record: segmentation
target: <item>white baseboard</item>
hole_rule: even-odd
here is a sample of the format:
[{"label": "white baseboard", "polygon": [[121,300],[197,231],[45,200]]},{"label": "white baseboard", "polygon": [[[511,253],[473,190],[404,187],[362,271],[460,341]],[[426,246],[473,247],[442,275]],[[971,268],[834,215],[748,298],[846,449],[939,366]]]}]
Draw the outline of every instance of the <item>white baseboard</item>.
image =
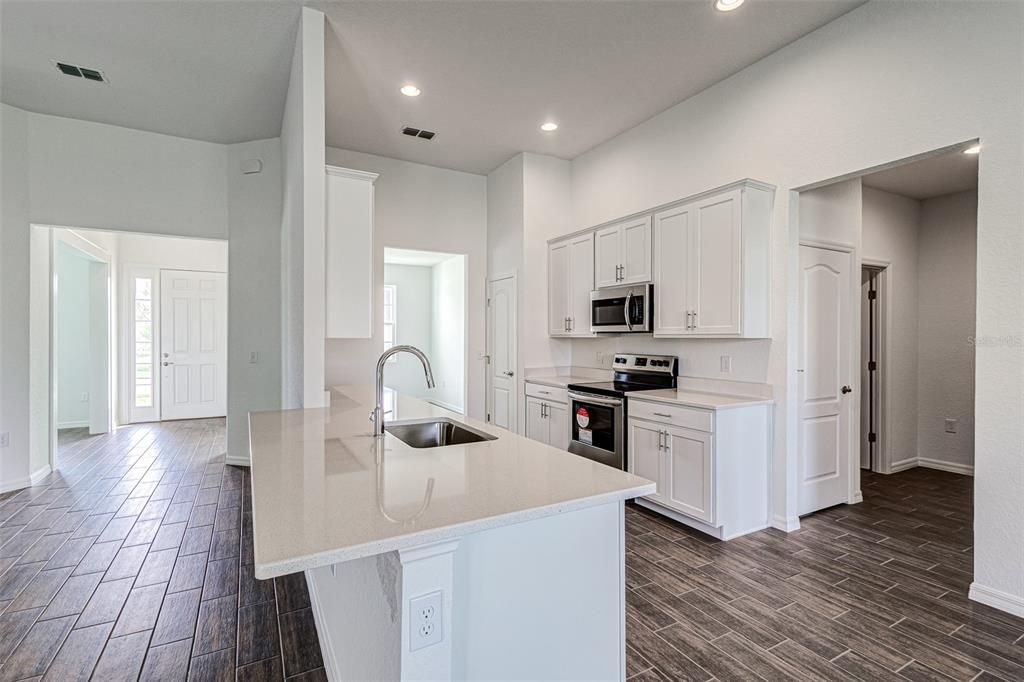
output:
[{"label": "white baseboard", "polygon": [[0,493],[4,493],[22,489],[25,488],[30,487],[32,483],[30,476],[23,477],[6,481],[0,481]]},{"label": "white baseboard", "polygon": [[35,486],[51,473],[52,469],[50,465],[42,467],[30,475],[30,481],[32,486]]},{"label": "white baseboard", "polygon": [[91,423],[87,420],[77,421],[59,422],[57,426],[58,430],[64,429],[88,427]]},{"label": "white baseboard", "polygon": [[974,476],[974,469],[973,465],[948,462],[929,458],[918,457],[917,462],[918,466],[951,472],[970,476]]},{"label": "white baseboard", "polygon": [[239,456],[228,453],[225,456],[225,464],[234,466],[247,467],[251,467],[251,462],[249,456]]},{"label": "white baseboard", "polygon": [[1019,617],[1024,617],[1024,597],[1015,595],[983,585],[973,581],[969,590],[969,599],[973,600]]},{"label": "white baseboard", "polygon": [[854,493],[852,498],[848,504],[855,504],[863,502],[863,495],[862,490],[858,489]]},{"label": "white baseboard", "polygon": [[789,533],[800,529],[800,521],[798,516],[788,517],[777,515],[772,517],[770,527]]},{"label": "white baseboard", "polygon": [[918,458],[914,457],[915,458],[910,458],[891,463],[889,469],[889,473],[895,473],[918,466]]}]

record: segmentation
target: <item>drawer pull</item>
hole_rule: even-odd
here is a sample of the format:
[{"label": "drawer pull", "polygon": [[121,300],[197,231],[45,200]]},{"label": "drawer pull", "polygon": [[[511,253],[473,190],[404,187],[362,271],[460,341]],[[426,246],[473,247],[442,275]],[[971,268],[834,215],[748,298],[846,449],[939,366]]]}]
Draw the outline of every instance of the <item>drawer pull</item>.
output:
[{"label": "drawer pull", "polygon": [[537,392],[545,395],[549,395],[551,393],[548,391],[541,390]]},{"label": "drawer pull", "polygon": [[651,413],[655,416],[666,418],[672,418],[672,415],[663,413],[655,412]]}]

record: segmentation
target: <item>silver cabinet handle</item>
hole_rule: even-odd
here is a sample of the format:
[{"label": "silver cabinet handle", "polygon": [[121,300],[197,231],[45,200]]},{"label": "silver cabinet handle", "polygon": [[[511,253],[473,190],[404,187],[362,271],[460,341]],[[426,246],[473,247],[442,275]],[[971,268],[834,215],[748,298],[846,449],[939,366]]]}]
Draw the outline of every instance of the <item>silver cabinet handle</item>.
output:
[{"label": "silver cabinet handle", "polygon": [[663,449],[667,452],[671,450],[670,441],[670,435],[668,432],[664,432],[664,444]]},{"label": "silver cabinet handle", "polygon": [[569,332],[574,332],[575,322],[574,318],[570,317],[569,320]]},{"label": "silver cabinet handle", "polygon": [[550,393],[549,391],[539,390],[538,392],[545,395],[550,395]]},{"label": "silver cabinet handle", "polygon": [[671,415],[662,413],[655,412],[651,413],[655,416],[666,418],[671,418]]}]

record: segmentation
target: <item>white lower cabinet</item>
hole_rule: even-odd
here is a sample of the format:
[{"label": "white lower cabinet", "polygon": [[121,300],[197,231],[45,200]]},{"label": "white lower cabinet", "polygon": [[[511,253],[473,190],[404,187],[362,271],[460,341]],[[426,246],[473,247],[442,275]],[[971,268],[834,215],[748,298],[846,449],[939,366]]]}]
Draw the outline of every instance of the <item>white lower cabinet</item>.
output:
[{"label": "white lower cabinet", "polygon": [[719,410],[711,410],[672,406],[651,402],[643,402],[631,397],[628,430],[627,468],[631,473],[656,482],[656,493],[637,500],[642,505],[721,539],[728,539],[765,528],[768,524],[768,467],[770,406],[763,404]]},{"label": "white lower cabinet", "polygon": [[567,451],[569,442],[568,404],[565,390],[546,387],[527,382],[526,386],[525,433],[527,437]]}]

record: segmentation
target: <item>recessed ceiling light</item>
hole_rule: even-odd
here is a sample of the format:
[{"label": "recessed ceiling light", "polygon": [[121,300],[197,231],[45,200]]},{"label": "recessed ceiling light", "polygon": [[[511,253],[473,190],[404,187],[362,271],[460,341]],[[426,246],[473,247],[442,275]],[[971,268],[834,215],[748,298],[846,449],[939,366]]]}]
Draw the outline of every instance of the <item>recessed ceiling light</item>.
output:
[{"label": "recessed ceiling light", "polygon": [[728,12],[736,9],[744,3],[744,0],[716,0],[714,7],[717,10],[723,12]]},{"label": "recessed ceiling light", "polygon": [[540,126],[541,130],[545,132],[552,132],[558,129],[558,124],[550,121],[544,123]]},{"label": "recessed ceiling light", "polygon": [[963,153],[966,154],[976,155],[980,153],[981,145],[977,144],[969,147],[963,150]]},{"label": "recessed ceiling light", "polygon": [[410,97],[416,97],[421,94],[421,90],[413,84],[406,84],[400,88],[400,92],[404,95]]}]

